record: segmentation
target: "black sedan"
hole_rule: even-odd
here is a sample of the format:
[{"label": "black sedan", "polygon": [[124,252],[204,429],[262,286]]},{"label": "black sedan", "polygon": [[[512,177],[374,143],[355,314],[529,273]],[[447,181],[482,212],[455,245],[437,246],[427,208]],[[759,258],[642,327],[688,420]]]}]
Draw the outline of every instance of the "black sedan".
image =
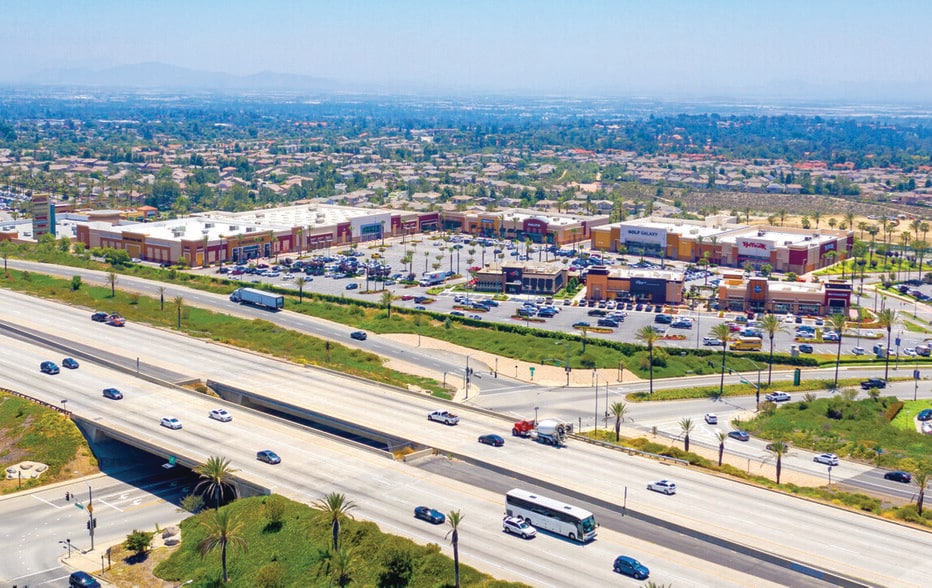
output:
[{"label": "black sedan", "polygon": [[443,524],[445,521],[445,515],[441,512],[426,506],[417,506],[414,510],[414,516],[419,519],[424,520],[433,524]]},{"label": "black sedan", "polygon": [[504,443],[504,438],[496,434],[486,434],[478,437],[478,443],[490,445],[496,447],[501,447]]},{"label": "black sedan", "polygon": [[79,366],[78,362],[72,358],[68,357],[69,358],[64,358],[62,362],[62,366],[69,369],[77,369]]},{"label": "black sedan", "polygon": [[911,483],[911,474],[907,472],[898,470],[896,471],[891,471],[884,474],[884,479],[891,480],[903,483]]}]

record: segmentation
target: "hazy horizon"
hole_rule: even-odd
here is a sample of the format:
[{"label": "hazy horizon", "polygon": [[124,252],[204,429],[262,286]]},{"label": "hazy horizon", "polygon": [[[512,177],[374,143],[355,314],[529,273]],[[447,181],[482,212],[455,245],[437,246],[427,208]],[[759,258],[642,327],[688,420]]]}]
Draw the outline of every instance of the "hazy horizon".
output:
[{"label": "hazy horizon", "polygon": [[266,72],[307,76],[367,90],[449,93],[490,92],[531,94],[700,97],[705,96],[744,96],[810,99],[890,100],[919,102],[932,100],[932,66],[921,58],[932,43],[922,29],[932,18],[932,3],[896,0],[881,3],[837,0],[764,2],[663,0],[652,2],[582,0],[564,3],[523,0],[479,0],[459,4],[422,0],[390,2],[268,2],[217,1],[140,3],[103,0],[87,3],[8,1],[0,7],[6,26],[0,41],[0,83],[21,83],[53,70],[102,70],[123,65],[162,63],[193,70],[243,76]]}]

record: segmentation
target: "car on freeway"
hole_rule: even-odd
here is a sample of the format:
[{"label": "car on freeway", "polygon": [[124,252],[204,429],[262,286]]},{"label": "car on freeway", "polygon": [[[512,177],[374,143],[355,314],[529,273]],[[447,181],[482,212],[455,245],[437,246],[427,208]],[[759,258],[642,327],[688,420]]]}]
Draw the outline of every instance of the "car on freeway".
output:
[{"label": "car on freeway", "polygon": [[102,397],[114,400],[119,400],[124,398],[122,392],[115,388],[105,388],[102,392]]},{"label": "car on freeway", "polygon": [[536,529],[527,522],[523,517],[517,516],[507,516],[503,518],[503,531],[515,535],[519,536],[524,539],[528,539],[536,537]]},{"label": "car on freeway", "polygon": [[832,453],[824,453],[822,454],[816,455],[813,459],[814,462],[823,464],[831,466],[835,466],[839,465],[839,459],[837,455]]},{"label": "car on freeway", "polygon": [[718,420],[716,415],[712,413],[709,413],[705,414],[704,419],[707,424],[713,425],[718,424]]},{"label": "car on freeway", "polygon": [[445,515],[441,512],[435,509],[425,506],[417,506],[414,510],[414,517],[431,523],[436,525],[444,523],[446,519]]},{"label": "car on freeway", "polygon": [[427,417],[429,421],[434,421],[443,423],[449,425],[456,425],[459,421],[459,416],[448,411],[435,410],[429,413]]},{"label": "car on freeway", "polygon": [[504,442],[504,438],[496,434],[486,434],[478,437],[478,443],[490,445],[495,447],[499,447],[503,446]]},{"label": "car on freeway", "polygon": [[733,430],[728,432],[728,437],[741,441],[745,442],[749,440],[749,435],[747,432],[740,430]]},{"label": "car on freeway", "polygon": [[161,426],[171,429],[175,430],[182,429],[182,423],[178,418],[174,417],[162,417],[160,422]]},{"label": "car on freeway", "polygon": [[274,451],[268,450],[259,450],[256,455],[257,460],[265,463],[274,465],[281,463],[281,459]]},{"label": "car on freeway", "polygon": [[866,380],[861,382],[860,385],[863,390],[878,389],[882,389],[886,387],[886,380],[879,378],[870,378]]},{"label": "car on freeway", "polygon": [[51,361],[43,361],[40,365],[40,372],[52,375],[58,374],[60,370],[57,364]]},{"label": "car on freeway", "polygon": [[648,483],[647,488],[649,490],[669,495],[676,494],[676,485],[673,481],[667,480],[660,480]]},{"label": "car on freeway", "polygon": [[799,347],[799,351],[802,353],[813,353],[814,351],[814,347],[810,344],[800,344]]},{"label": "car on freeway", "polygon": [[99,311],[92,314],[91,317],[92,321],[99,322],[107,322],[110,315],[105,312]]},{"label": "car on freeway", "polygon": [[634,558],[627,556],[618,556],[613,563],[613,570],[617,573],[630,576],[638,580],[646,579],[649,575],[649,569]]},{"label": "car on freeway", "polygon": [[209,414],[209,418],[222,422],[228,422],[232,421],[232,416],[226,409],[222,408],[218,408],[210,410]]},{"label": "car on freeway", "polygon": [[765,395],[765,400],[772,402],[785,402],[791,400],[791,396],[784,392],[777,391]]},{"label": "car on freeway", "polygon": [[76,369],[79,367],[79,363],[72,358],[68,357],[62,360],[62,366],[69,369]]},{"label": "car on freeway", "polygon": [[912,481],[911,474],[907,472],[900,470],[896,470],[894,471],[886,472],[883,479],[895,481],[903,483],[909,483]]},{"label": "car on freeway", "polygon": [[126,321],[124,317],[117,313],[112,313],[108,318],[107,323],[112,326],[116,326],[121,327],[125,326]]},{"label": "car on freeway", "polygon": [[932,409],[924,409],[918,413],[916,419],[923,422],[932,420]]},{"label": "car on freeway", "polygon": [[351,338],[355,340],[364,341],[367,339],[367,333],[363,331],[355,331],[350,334]]}]

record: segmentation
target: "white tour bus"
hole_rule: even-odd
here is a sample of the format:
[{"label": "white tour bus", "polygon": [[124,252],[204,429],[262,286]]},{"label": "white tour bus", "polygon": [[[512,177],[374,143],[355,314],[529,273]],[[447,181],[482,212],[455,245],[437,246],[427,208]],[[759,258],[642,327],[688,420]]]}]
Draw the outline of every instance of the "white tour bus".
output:
[{"label": "white tour bus", "polygon": [[506,495],[506,515],[521,517],[535,528],[549,531],[583,543],[587,542],[595,538],[597,525],[592,513],[578,507],[573,506],[520,489],[512,489]]}]

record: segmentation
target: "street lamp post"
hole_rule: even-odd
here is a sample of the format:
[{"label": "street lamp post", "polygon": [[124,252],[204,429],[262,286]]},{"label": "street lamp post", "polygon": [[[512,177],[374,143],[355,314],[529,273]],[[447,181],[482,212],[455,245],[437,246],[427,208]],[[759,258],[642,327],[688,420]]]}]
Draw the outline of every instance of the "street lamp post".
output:
[{"label": "street lamp post", "polygon": [[593,370],[595,382],[595,396],[594,419],[594,426],[596,433],[598,430],[598,393],[599,389],[598,382],[598,375],[597,370]]},{"label": "street lamp post", "polygon": [[69,560],[71,556],[71,543],[70,538],[65,540],[61,540],[60,539],[59,544],[67,545],[68,555]]},{"label": "street lamp post", "polygon": [[538,416],[539,406],[535,406],[534,408],[535,414],[535,424],[536,424],[538,420]]}]

